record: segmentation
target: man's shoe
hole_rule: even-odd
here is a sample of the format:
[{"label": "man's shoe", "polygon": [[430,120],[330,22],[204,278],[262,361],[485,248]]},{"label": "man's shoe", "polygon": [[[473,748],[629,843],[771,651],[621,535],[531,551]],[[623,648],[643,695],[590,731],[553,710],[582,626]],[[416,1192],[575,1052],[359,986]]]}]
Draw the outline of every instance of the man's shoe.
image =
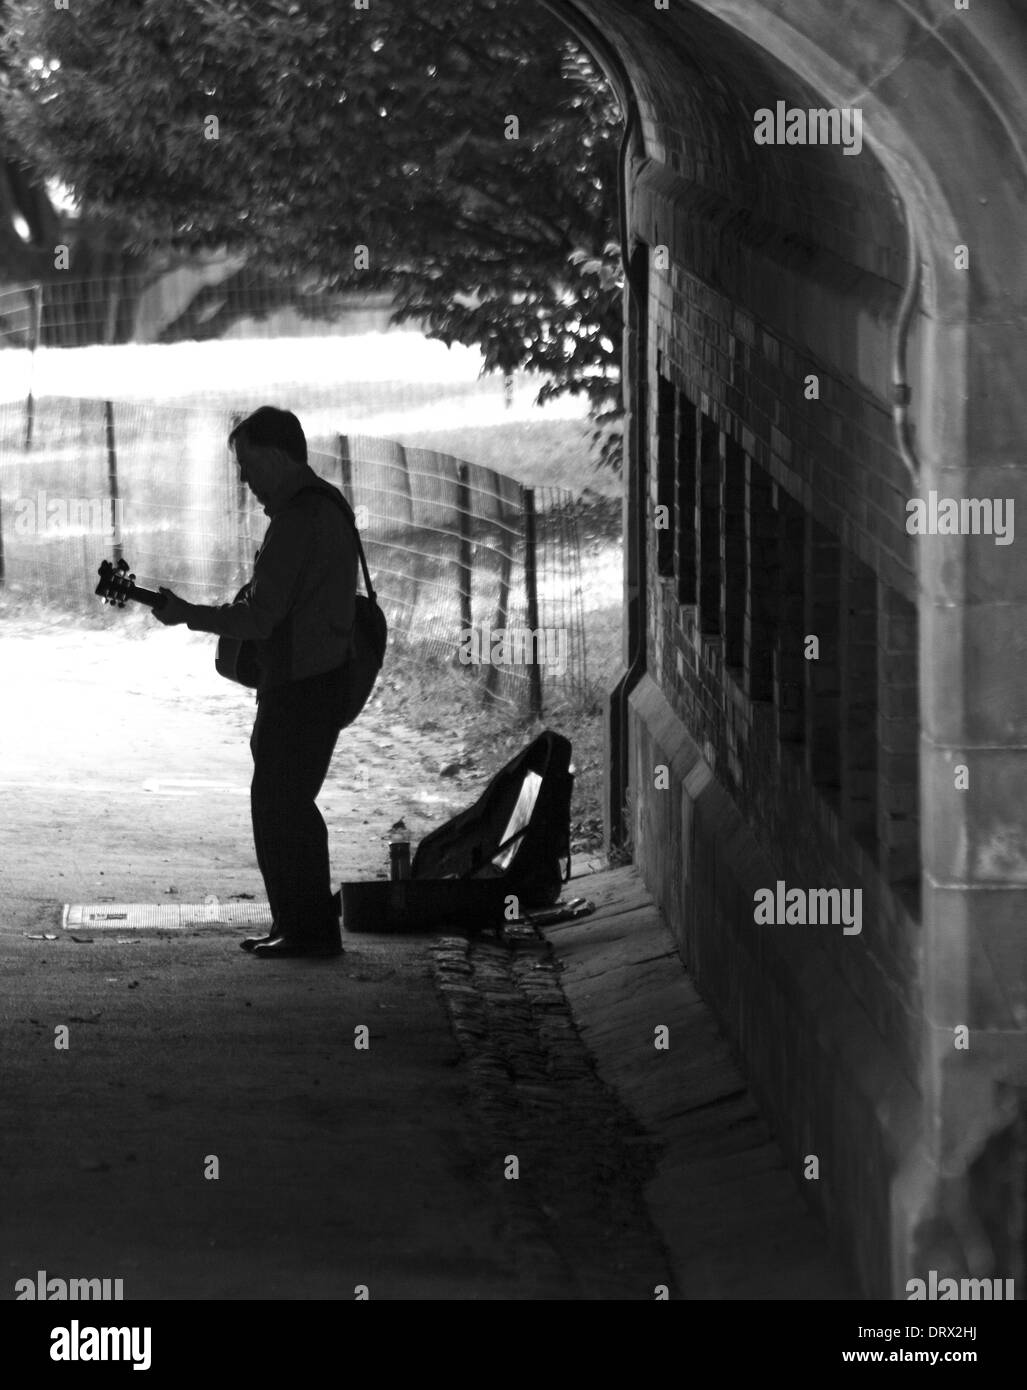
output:
[{"label": "man's shoe", "polygon": [[253,955],[262,958],[282,958],[305,957],[323,958],[336,957],[344,953],[340,942],[327,938],[292,937],[279,934],[254,946]]},{"label": "man's shoe", "polygon": [[275,934],[273,931],[263,936],[258,936],[248,937],[242,940],[239,944],[241,949],[248,951],[253,951],[256,946],[270,941],[274,938]]}]

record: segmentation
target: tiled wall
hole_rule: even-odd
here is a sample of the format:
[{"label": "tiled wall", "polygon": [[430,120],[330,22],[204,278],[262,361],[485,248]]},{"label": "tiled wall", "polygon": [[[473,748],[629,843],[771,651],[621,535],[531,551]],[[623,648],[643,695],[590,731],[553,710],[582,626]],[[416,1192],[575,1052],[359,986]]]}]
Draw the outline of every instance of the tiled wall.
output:
[{"label": "tiled wall", "polygon": [[[1027,877],[1023,830],[1027,760],[1025,552],[981,534],[907,536],[904,505],[914,495],[1015,498],[1024,511],[1026,238],[1025,145],[1022,5],[1005,0],[974,8],[875,1],[574,0],[624,62],[641,119],[626,193],[633,245],[650,249],[645,382],[628,381],[649,432],[631,437],[631,459],[651,492],[646,601],[647,671],[630,694],[629,755],[637,859],[709,1001],[715,1005],[798,1175],[803,1153],[822,1155],[822,1180],[801,1186],[824,1211],[871,1293],[897,1296],[903,1274],[931,1268],[1020,1276],[1027,1260],[1023,1215],[994,1197],[1023,1187],[1023,1143],[1006,1132],[1027,1113],[1027,938],[1022,929]],[[859,885],[865,896],[862,934],[755,926],[752,889],[780,878],[798,886]],[[780,101],[799,109],[865,101],[865,145],[857,158],[834,148],[755,144],[754,111]],[[897,454],[891,408],[899,304],[908,272],[907,218],[915,226],[918,285],[907,359],[919,477],[912,481]],[[821,640],[815,664],[795,642],[812,633]],[[669,763],[671,779],[653,780],[654,764]],[[969,1028],[972,1048],[953,1044]]]},{"label": "tiled wall", "polygon": [[[881,369],[900,287],[843,273],[833,255],[811,256],[808,284],[794,266],[787,277],[772,274],[775,249],[752,239],[750,226],[730,248],[711,237],[687,183],[650,164],[633,188],[633,227],[650,252],[648,638],[650,675],[713,774],[725,809],[712,816],[685,788],[682,810],[670,813],[680,853],[641,852],[662,883],[660,899],[681,906],[675,926],[683,952],[746,1054],[752,1081],[771,1104],[796,1153],[806,1144],[830,1159],[836,1183],[817,1192],[830,1217],[875,1203],[881,1224],[865,1236],[861,1268],[866,1287],[885,1288],[886,1217],[879,1180],[896,1137],[885,1128],[853,1158],[849,1126],[864,1106],[863,1129],[873,1111],[881,1057],[916,1091],[920,1073],[917,632],[913,554],[904,523],[908,491]],[[789,887],[861,890],[862,933],[811,925],[800,941],[752,932],[752,885],[772,887],[779,878]],[[636,733],[639,834],[661,823],[660,792],[644,759],[663,757],[650,729]],[[848,1087],[850,1116],[839,1123],[833,1115],[835,1086]],[[827,1019],[820,1012],[831,989],[840,991]],[[904,229],[896,220],[889,231],[901,251]],[[860,286],[872,287],[877,299],[868,310]],[[821,227],[809,224],[805,233],[814,245]],[[763,878],[746,878],[758,862]]]}]

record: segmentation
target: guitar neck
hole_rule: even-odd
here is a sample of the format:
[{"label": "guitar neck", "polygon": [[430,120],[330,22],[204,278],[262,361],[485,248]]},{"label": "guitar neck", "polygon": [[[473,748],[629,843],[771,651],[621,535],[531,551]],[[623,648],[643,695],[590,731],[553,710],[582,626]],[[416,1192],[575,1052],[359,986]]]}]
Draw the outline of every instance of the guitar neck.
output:
[{"label": "guitar neck", "polygon": [[131,584],[125,593],[126,598],[142,603],[153,609],[157,609],[163,606],[165,600],[164,596],[158,592]]}]

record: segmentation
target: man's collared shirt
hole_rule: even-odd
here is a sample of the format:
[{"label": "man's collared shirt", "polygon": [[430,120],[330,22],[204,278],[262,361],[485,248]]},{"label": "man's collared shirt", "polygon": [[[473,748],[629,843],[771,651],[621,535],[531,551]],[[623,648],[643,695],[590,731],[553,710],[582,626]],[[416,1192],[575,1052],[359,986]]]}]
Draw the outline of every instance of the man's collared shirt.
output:
[{"label": "man's collared shirt", "polygon": [[307,466],[269,499],[264,509],[271,521],[257,555],[247,597],[222,606],[189,605],[188,628],[221,636],[256,642],[264,673],[261,689],[333,670],[347,661],[351,648],[356,588],[357,549],[352,510],[340,491]]}]

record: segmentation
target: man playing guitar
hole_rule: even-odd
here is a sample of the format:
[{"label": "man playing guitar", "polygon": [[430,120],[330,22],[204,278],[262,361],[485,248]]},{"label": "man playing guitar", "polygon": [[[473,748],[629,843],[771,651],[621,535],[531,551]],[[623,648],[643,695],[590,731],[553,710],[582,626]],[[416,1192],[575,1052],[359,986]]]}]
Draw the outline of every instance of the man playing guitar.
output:
[{"label": "man playing guitar", "polygon": [[325,779],[345,715],[344,669],[353,639],[358,554],[353,511],[341,492],[308,467],[306,438],[293,413],[265,405],[235,427],[229,437],[243,479],[271,519],[247,589],[231,604],[212,606],[190,604],[163,587],[164,602],[153,614],[164,625],[184,623],[191,629],[254,643],[260,667],[256,716],[250,741],[254,765],[250,799],[255,847],[272,914],[273,930],[266,938],[248,938],[241,945],[263,959],[299,956],[329,957],[341,954],[340,926],[332,896],[326,826],[315,801]]}]

